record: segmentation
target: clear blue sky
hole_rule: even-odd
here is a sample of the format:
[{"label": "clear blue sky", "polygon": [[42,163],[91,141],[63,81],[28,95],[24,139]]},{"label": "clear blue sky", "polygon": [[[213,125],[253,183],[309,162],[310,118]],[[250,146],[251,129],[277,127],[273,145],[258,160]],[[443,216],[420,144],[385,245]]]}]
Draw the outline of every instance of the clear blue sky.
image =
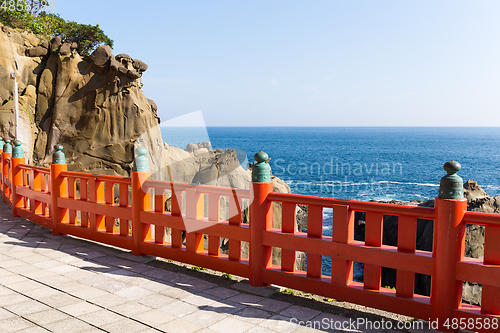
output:
[{"label": "clear blue sky", "polygon": [[143,77],[145,95],[156,101],[162,121],[202,109],[206,124],[213,126],[500,126],[500,0],[403,1],[399,0],[335,1],[256,0],[248,1],[191,0],[97,1],[54,0],[54,11],[66,19],[99,25],[115,41],[114,54],[126,53],[149,64],[149,69]]}]

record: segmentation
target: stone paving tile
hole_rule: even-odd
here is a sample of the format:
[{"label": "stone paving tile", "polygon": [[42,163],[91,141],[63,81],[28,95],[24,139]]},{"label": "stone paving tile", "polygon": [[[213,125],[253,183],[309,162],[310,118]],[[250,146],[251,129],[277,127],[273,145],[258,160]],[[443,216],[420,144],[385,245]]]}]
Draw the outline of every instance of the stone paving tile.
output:
[{"label": "stone paving tile", "polygon": [[180,299],[185,298],[191,295],[193,295],[193,292],[191,292],[178,288],[172,286],[168,286],[158,291],[159,293],[173,298]]},{"label": "stone paving tile", "polygon": [[241,333],[246,331],[250,329],[255,326],[255,325],[242,320],[237,319],[233,317],[228,317],[208,327],[210,329],[220,333]]},{"label": "stone paving tile", "polygon": [[37,289],[43,287],[43,285],[35,281],[29,280],[25,281],[10,284],[8,287],[14,291],[22,293],[30,290]]},{"label": "stone paving tile", "polygon": [[27,319],[39,325],[44,325],[55,322],[64,320],[72,318],[69,315],[62,312],[58,310],[52,309],[44,311],[30,314],[23,316]]},{"label": "stone paving tile", "polygon": [[2,308],[0,308],[0,320],[8,319],[9,318],[17,316],[11,312],[8,311]]},{"label": "stone paving tile", "polygon": [[201,330],[196,332],[197,333],[215,333],[217,332],[207,328],[205,328]]},{"label": "stone paving tile", "polygon": [[10,276],[6,276],[1,279],[0,284],[5,285],[3,286],[8,286],[16,283],[28,281],[29,279],[26,278],[22,276],[16,275],[8,275]]},{"label": "stone paving tile", "polygon": [[62,274],[77,271],[78,269],[78,267],[66,264],[64,264],[62,265],[50,268],[47,270],[54,272],[58,274]]},{"label": "stone paving tile", "polygon": [[184,320],[203,326],[201,327],[207,327],[227,317],[226,315],[219,313],[218,313],[211,311],[207,311],[199,310],[183,317],[183,321]]},{"label": "stone paving tile", "polygon": [[161,308],[159,308],[159,310],[174,316],[181,317],[185,316],[199,309],[195,306],[181,301],[177,301],[177,302],[172,303],[165,306]]},{"label": "stone paving tile", "polygon": [[87,299],[87,301],[105,308],[109,308],[117,305],[122,304],[129,302],[130,302],[130,300],[113,294],[109,294],[109,295],[100,296],[95,298],[91,298]]},{"label": "stone paving tile", "polygon": [[41,327],[37,326],[33,326],[33,327],[28,328],[20,330],[21,331],[16,331],[16,333],[45,333],[50,332],[50,331]]},{"label": "stone paving tile", "polygon": [[290,307],[292,305],[289,303],[280,301],[272,299],[265,299],[254,305],[255,308],[262,310],[278,313]]},{"label": "stone paving tile", "polygon": [[262,322],[263,320],[271,317],[271,314],[265,311],[251,307],[248,307],[236,313],[233,315],[240,318],[237,318],[254,324],[258,324]]},{"label": "stone paving tile", "polygon": [[204,293],[218,297],[222,299],[233,297],[240,294],[240,293],[234,290],[222,287],[217,287],[205,290],[204,289]]},{"label": "stone paving tile", "polygon": [[297,306],[294,305],[279,313],[283,316],[286,316],[292,318],[296,318],[299,320],[307,321],[317,316],[321,313],[321,311],[310,309],[305,307]]},{"label": "stone paving tile", "polygon": [[16,294],[16,292],[6,287],[2,286],[0,286],[0,297],[3,296]]},{"label": "stone paving tile", "polygon": [[124,297],[130,300],[138,300],[151,295],[153,294],[153,292],[149,290],[136,286],[132,286],[134,287],[127,288],[115,293],[116,295]]},{"label": "stone paving tile", "polygon": [[149,311],[138,314],[131,317],[132,318],[150,326],[156,327],[167,322],[177,319],[178,317],[168,314],[159,310],[154,309]]},{"label": "stone paving tile", "polygon": [[94,285],[94,287],[104,291],[106,291],[110,293],[116,293],[120,291],[128,288],[133,287],[133,286],[127,283],[121,281],[119,280],[111,279],[108,281],[99,283],[99,284]]},{"label": "stone paving tile", "polygon": [[100,327],[104,325],[119,321],[123,319],[124,317],[114,313],[108,310],[102,309],[102,310],[95,312],[86,314],[78,317],[79,319],[84,321],[95,326]]},{"label": "stone paving tile", "polygon": [[91,298],[108,295],[110,294],[106,292],[96,288],[91,287],[87,287],[74,291],[68,293],[76,297],[81,298]]},{"label": "stone paving tile", "polygon": [[[344,325],[348,325],[350,319],[340,316],[329,313],[325,313],[323,312],[309,320],[313,325],[318,325],[315,327],[320,327],[321,324],[327,324],[322,326],[322,331],[329,332],[336,332],[339,331],[334,328],[336,327],[341,329]],[[345,324],[343,323],[348,322]]]},{"label": "stone paving tile", "polygon": [[87,278],[90,278],[95,276],[99,274],[92,272],[79,269],[76,270],[65,273],[62,274],[62,275],[73,280],[76,280],[83,283],[85,283],[80,280]]},{"label": "stone paving tile", "polygon": [[35,325],[24,319],[20,317],[14,317],[6,319],[0,321],[0,332],[13,332],[32,327],[36,326]]},{"label": "stone paving tile", "polygon": [[245,332],[246,333],[276,333],[276,331],[272,330],[259,326],[256,326],[251,329]]},{"label": "stone paving tile", "polygon": [[5,309],[19,315],[24,315],[38,312],[51,309],[50,308],[50,307],[46,305],[35,300],[28,300],[30,301],[18,303],[6,306],[4,306]]},{"label": "stone paving tile", "polygon": [[291,319],[290,317],[286,317],[281,315],[276,315],[272,317],[263,321],[263,322],[259,324],[259,326],[273,330],[279,332],[290,332],[297,328],[297,326],[290,321]]},{"label": "stone paving tile", "polygon": [[94,328],[87,323],[78,319],[74,318],[70,318],[62,321],[53,322],[53,323],[46,324],[46,328],[53,332],[75,333],[79,333],[85,330],[90,330]]},{"label": "stone paving tile", "polygon": [[138,333],[143,331],[149,328],[149,327],[143,324],[127,318],[128,319],[123,319],[117,322],[116,322],[102,326],[101,328],[107,332],[112,333]]},{"label": "stone paving tile", "polygon": [[56,308],[81,302],[81,300],[73,296],[62,293],[58,293],[57,295],[46,297],[40,297],[39,301],[51,307]]},{"label": "stone paving tile", "polygon": [[151,308],[157,309],[169,304],[176,302],[177,300],[173,298],[159,294],[153,294],[153,295],[145,297],[145,298],[138,300],[138,303],[142,304]]},{"label": "stone paving tile", "polygon": [[118,305],[117,305],[113,307],[109,308],[109,310],[124,316],[127,317],[132,317],[132,316],[152,310],[151,308],[136,302],[130,302]]},{"label": "stone paving tile", "polygon": [[44,270],[38,270],[34,271],[31,271],[21,274],[29,278],[34,279],[40,282],[39,278],[44,278],[57,275],[56,273]]},{"label": "stone paving tile", "polygon": [[191,295],[181,300],[185,302],[197,306],[206,306],[211,304],[219,300],[219,298],[209,295],[203,294],[200,294],[196,295]]},{"label": "stone paving tile", "polygon": [[14,294],[10,295],[0,296],[0,306],[4,307],[5,306],[29,301],[31,299],[25,296],[18,294]]},{"label": "stone paving tile", "polygon": [[177,319],[162,325],[158,326],[157,329],[169,333],[190,333],[198,331],[203,328],[203,327],[197,324],[181,319]]},{"label": "stone paving tile", "polygon": [[170,286],[170,287],[172,286],[165,283],[167,282],[160,282],[156,281],[146,280],[146,281],[140,284],[139,286],[142,288],[153,291],[154,292],[158,292],[158,291]]},{"label": "stone paving tile", "polygon": [[200,306],[199,309],[209,311],[213,311],[219,313],[231,314],[239,311],[247,307],[246,305],[239,303],[232,302],[225,300],[221,300],[223,301],[217,301],[207,306]]},{"label": "stone paving tile", "polygon": [[85,301],[82,301],[77,303],[60,307],[57,309],[74,317],[76,317],[89,313],[98,311],[102,309],[102,308]]},{"label": "stone paving tile", "polygon": [[213,283],[200,279],[195,278],[183,283],[176,283],[179,285],[199,291],[202,291],[216,287],[217,285]]},{"label": "stone paving tile", "polygon": [[29,256],[24,257],[20,259],[21,261],[26,263],[29,264],[34,264],[46,261],[49,259],[47,256],[45,256],[38,254],[33,254],[33,252],[29,252]]},{"label": "stone paving tile", "polygon": [[265,299],[262,297],[257,296],[248,294],[240,294],[238,295],[227,299],[225,300],[229,301],[246,305],[253,306],[254,306]]}]

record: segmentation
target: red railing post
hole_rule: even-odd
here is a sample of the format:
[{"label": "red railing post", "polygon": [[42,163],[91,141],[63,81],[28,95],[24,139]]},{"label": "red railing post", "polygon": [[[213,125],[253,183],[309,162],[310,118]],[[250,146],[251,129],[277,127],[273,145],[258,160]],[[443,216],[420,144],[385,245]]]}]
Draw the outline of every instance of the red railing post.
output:
[{"label": "red railing post", "polygon": [[4,147],[3,145],[2,158],[2,166],[1,166],[3,171],[2,174],[3,179],[2,184],[2,191],[3,201],[6,202],[9,200],[9,196],[10,194],[6,181],[10,177],[9,175],[10,171],[10,166],[7,160],[12,156],[12,145],[10,144],[11,140],[6,140]]},{"label": "red railing post", "polygon": [[271,179],[271,170],[268,163],[269,159],[267,154],[263,152],[259,152],[253,157],[257,163],[252,167],[252,178],[250,203],[249,222],[250,233],[249,256],[250,275],[249,282],[251,286],[260,287],[267,285],[263,281],[263,270],[272,265],[272,247],[263,245],[263,232],[272,228],[272,203],[267,199],[268,195],[273,189],[273,185]]},{"label": "red railing post", "polygon": [[133,255],[141,255],[140,243],[150,238],[150,234],[151,226],[145,226],[141,223],[140,218],[141,212],[147,210],[148,195],[142,188],[143,183],[150,177],[149,164],[146,156],[147,150],[141,146],[136,151],[138,155],[135,159],[131,180],[131,194],[132,216],[132,251]]},{"label": "red railing post", "polygon": [[51,205],[50,205],[52,220],[52,231],[53,235],[60,235],[58,228],[58,224],[68,219],[68,209],[63,209],[58,207],[58,197],[68,197],[67,189],[67,185],[63,178],[59,175],[64,171],[67,171],[67,167],[64,153],[62,152],[63,146],[59,144],[54,147],[56,151],[53,154],[53,159],[50,170],[51,184]]},{"label": "red railing post", "polygon": [[12,193],[12,213],[13,217],[18,217],[17,209],[24,207],[22,197],[17,194],[17,186],[23,186],[23,177],[22,170],[20,167],[20,165],[25,163],[25,159],[23,150],[21,146],[22,145],[21,141],[17,140],[14,142],[15,146],[13,150],[11,161],[12,177],[11,189]]},{"label": "red railing post", "polygon": [[454,316],[454,311],[460,307],[462,299],[462,281],[456,280],[456,270],[457,262],[463,259],[464,255],[465,237],[466,226],[463,222],[463,218],[467,209],[467,200],[463,197],[463,179],[456,174],[461,168],[459,162],[452,161],[445,163],[444,168],[448,174],[441,179],[439,195],[435,200],[434,242],[433,247],[434,267],[431,284],[432,321],[437,324],[437,330],[445,332],[456,331],[444,325],[450,324]]}]

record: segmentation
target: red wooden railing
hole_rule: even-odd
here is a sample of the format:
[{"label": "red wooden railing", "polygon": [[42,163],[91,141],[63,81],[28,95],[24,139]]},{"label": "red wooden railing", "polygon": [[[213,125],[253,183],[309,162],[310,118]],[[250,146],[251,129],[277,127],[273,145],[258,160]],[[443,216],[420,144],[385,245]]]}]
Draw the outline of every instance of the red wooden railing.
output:
[{"label": "red wooden railing", "polygon": [[[248,190],[148,180],[150,171],[134,171],[129,178],[66,171],[66,164],[52,164],[50,169],[26,165],[23,158],[3,152],[1,156],[1,191],[3,200],[11,207],[14,216],[21,216],[53,230],[55,234],[67,234],[128,249],[136,255],[144,254],[157,256],[245,277],[255,286],[278,285],[435,322],[441,331],[456,331],[459,327],[484,332],[498,330],[500,322],[500,215],[468,212],[465,199],[436,199],[435,209],[370,202],[350,201],[272,192],[272,182],[253,182]],[[484,260],[464,258],[465,230],[467,224],[486,225]],[[418,218],[434,220],[434,252],[416,250],[416,230]],[[481,283],[483,288],[481,307],[461,303],[462,281]],[[383,215],[398,216],[398,243],[397,247],[382,245]],[[432,289],[430,297],[414,294],[415,273],[431,275]],[[354,212],[366,213],[365,241],[354,241]],[[308,233],[298,232],[296,226],[296,208],[298,204],[308,206]],[[397,269],[396,290],[381,287],[381,267]],[[333,209],[333,237],[323,235],[323,212],[325,208]],[[272,207],[275,202],[282,203],[282,229],[272,228]],[[307,252],[307,271],[300,271],[295,266],[295,251]],[[353,281],[353,262],[364,263],[364,282]],[[332,257],[332,271],[329,276],[322,273],[322,256]],[[282,248],[281,265],[271,265],[272,247]],[[246,199],[250,206],[250,224],[242,223],[242,208]],[[228,255],[220,253],[220,238],[230,239]],[[221,221],[221,201],[228,202],[229,218]],[[250,252],[248,259],[242,257],[241,242],[249,242]],[[166,197],[170,197],[171,211],[165,211]],[[182,231],[187,231],[184,245]],[[208,236],[207,247],[204,235]]]}]

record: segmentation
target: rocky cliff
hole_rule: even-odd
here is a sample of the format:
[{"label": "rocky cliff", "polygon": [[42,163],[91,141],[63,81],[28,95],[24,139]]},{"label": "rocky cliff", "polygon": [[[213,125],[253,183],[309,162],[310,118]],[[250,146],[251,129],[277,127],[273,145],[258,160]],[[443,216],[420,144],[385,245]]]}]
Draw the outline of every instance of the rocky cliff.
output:
[{"label": "rocky cliff", "polygon": [[155,179],[239,187],[248,187],[249,173],[241,168],[234,151],[210,151],[210,146],[202,152],[192,150],[188,151],[165,144],[162,140],[156,103],[145,96],[142,90],[141,76],[149,67],[143,62],[124,54],[113,56],[109,46],[100,46],[89,56],[79,56],[76,43],[63,42],[58,36],[49,41],[43,40],[29,32],[16,32],[7,27],[2,27],[0,33],[0,137],[13,140],[15,136],[13,104],[13,82],[9,73],[17,74],[20,111],[19,138],[22,142],[28,162],[38,165],[49,165],[55,144],[63,144],[69,170],[125,176],[130,174],[134,157],[134,146],[139,145],[146,147],[148,151],[151,171]]}]

